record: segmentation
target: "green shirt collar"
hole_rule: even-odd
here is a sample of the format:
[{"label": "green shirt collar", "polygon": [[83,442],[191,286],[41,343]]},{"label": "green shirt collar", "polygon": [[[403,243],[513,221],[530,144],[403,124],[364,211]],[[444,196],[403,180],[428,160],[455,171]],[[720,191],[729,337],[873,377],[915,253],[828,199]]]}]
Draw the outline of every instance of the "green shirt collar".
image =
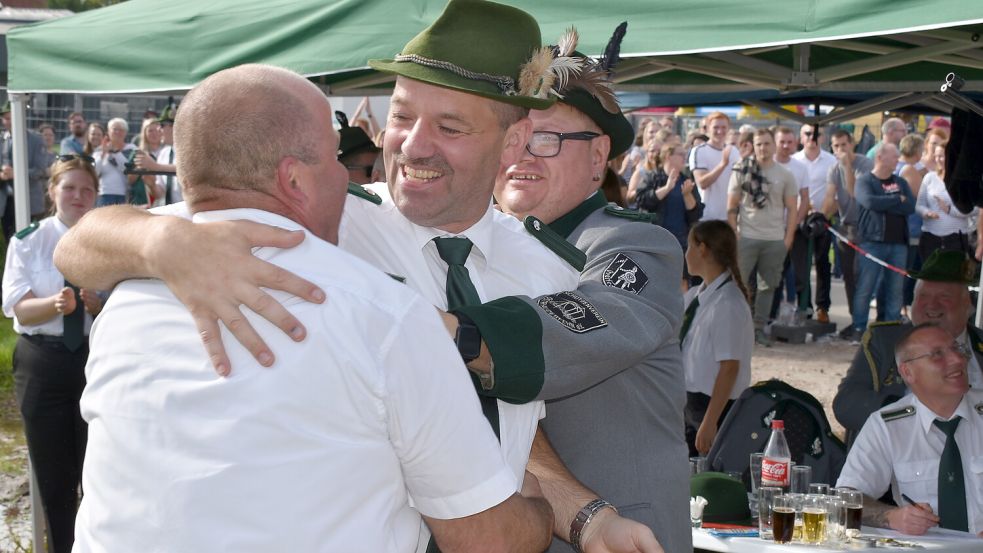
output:
[{"label": "green shirt collar", "polygon": [[603,194],[598,190],[575,208],[548,225],[555,232],[567,239],[575,228],[581,224],[591,213],[606,206],[607,201]]}]

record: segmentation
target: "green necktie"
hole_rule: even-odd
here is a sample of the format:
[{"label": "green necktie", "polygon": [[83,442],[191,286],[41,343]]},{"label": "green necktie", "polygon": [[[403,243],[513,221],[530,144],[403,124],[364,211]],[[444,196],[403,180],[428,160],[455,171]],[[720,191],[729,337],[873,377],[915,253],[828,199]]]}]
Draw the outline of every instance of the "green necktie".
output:
[{"label": "green necktie", "polygon": [[968,522],[964,476],[960,452],[955,437],[956,430],[962,418],[958,416],[949,421],[936,420],[932,423],[946,434],[946,441],[941,455],[938,472],[938,503],[940,522],[940,527],[955,530],[968,531]]},{"label": "green necktie", "polygon": [[685,310],[684,317],[681,328],[679,338],[680,346],[682,349],[682,344],[689,330],[695,316],[695,314],[699,306],[699,296],[697,295]]},{"label": "green necktie", "polygon": [[80,289],[65,280],[65,286],[72,288],[75,296],[76,306],[75,310],[71,313],[63,316],[63,342],[70,351],[77,351],[82,345],[84,341],[84,305],[80,296]]},{"label": "green necktie", "polygon": [[464,265],[470,253],[473,243],[466,237],[437,237],[434,241],[441,259],[448,264],[448,269],[446,285],[446,290],[448,302],[447,310],[452,311],[457,308],[468,305],[476,305],[482,303],[470,278],[469,271]]},{"label": "green necktie", "polygon": [[[448,264],[446,291],[448,302],[447,310],[451,311],[457,308],[469,305],[479,305],[481,301],[467,269],[464,265],[474,244],[467,237],[438,237],[434,239],[438,253],[442,260]],[[492,427],[496,436],[500,439],[500,428],[497,401],[493,398],[478,394],[484,416]],[[432,536],[427,548],[427,553],[440,553],[435,541]]]}]

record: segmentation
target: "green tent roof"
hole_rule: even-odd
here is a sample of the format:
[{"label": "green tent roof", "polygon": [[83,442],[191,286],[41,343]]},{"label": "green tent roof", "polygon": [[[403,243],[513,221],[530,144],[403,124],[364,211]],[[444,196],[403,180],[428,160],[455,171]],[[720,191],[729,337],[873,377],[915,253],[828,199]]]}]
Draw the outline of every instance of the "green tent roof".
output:
[{"label": "green tent roof", "polygon": [[[983,24],[983,3],[963,0],[755,0],[736,2],[729,0],[620,0],[610,3],[582,0],[505,0],[532,13],[541,24],[544,40],[555,40],[571,24],[581,32],[580,51],[600,55],[615,25],[626,19],[629,25],[617,78],[621,90],[663,93],[734,93],[769,90],[778,95],[809,90],[837,92],[935,91],[947,72],[955,70],[967,80],[966,90],[983,90],[983,49],[979,46]],[[117,5],[43,23],[15,28],[9,34],[9,90],[16,92],[137,92],[183,90],[220,69],[248,62],[262,62],[286,67],[317,79],[334,93],[362,93],[388,87],[391,76],[375,74],[365,66],[368,59],[391,57],[409,39],[437,17],[445,2],[428,0],[133,0]]]}]

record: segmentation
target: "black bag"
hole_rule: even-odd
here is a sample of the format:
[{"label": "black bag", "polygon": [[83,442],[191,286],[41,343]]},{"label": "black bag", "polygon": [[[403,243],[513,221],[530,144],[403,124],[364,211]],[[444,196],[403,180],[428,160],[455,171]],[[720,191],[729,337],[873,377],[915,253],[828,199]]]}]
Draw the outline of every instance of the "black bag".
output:
[{"label": "black bag", "polygon": [[812,466],[812,481],[835,484],[846,458],[846,446],[833,432],[820,402],[809,393],[795,388],[780,380],[774,379],[758,383],[746,389],[734,403],[720,427],[715,442],[708,455],[709,470],[724,472],[742,472],[745,483],[750,490],[749,454],[763,451],[771,434],[770,424],[773,419],[784,420],[785,434],[791,453],[793,463]]}]

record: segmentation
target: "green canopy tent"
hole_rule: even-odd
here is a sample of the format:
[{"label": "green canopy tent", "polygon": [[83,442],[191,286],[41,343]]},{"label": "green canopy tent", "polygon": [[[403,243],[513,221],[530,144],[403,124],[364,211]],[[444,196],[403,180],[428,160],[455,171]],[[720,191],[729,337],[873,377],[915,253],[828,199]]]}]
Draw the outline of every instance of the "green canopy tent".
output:
[{"label": "green canopy tent", "polygon": [[[763,1],[697,0],[687,3],[664,0],[619,0],[608,5],[586,0],[503,0],[532,13],[541,23],[544,41],[556,40],[567,27],[574,24],[581,33],[580,51],[599,56],[614,28],[623,20],[630,22],[616,79],[620,90],[652,94],[641,100],[649,105],[741,100],[771,110],[781,110],[778,104],[823,98],[847,105],[824,117],[828,120],[917,103],[945,110],[933,96],[947,72],[956,70],[967,80],[963,92],[983,93],[982,3],[959,0],[810,0]],[[368,70],[366,59],[390,57],[443,10],[445,0],[132,0],[124,3],[60,19],[13,29],[8,36],[9,63],[8,88],[14,101],[14,128],[22,127],[24,94],[35,92],[128,93],[186,90],[214,71],[244,63],[259,62],[281,65],[313,78],[331,94],[357,95],[386,93],[393,77]],[[24,151],[23,143],[15,137],[15,151]],[[802,115],[786,112],[789,118],[805,120]],[[27,222],[26,209],[17,226]]]}]

